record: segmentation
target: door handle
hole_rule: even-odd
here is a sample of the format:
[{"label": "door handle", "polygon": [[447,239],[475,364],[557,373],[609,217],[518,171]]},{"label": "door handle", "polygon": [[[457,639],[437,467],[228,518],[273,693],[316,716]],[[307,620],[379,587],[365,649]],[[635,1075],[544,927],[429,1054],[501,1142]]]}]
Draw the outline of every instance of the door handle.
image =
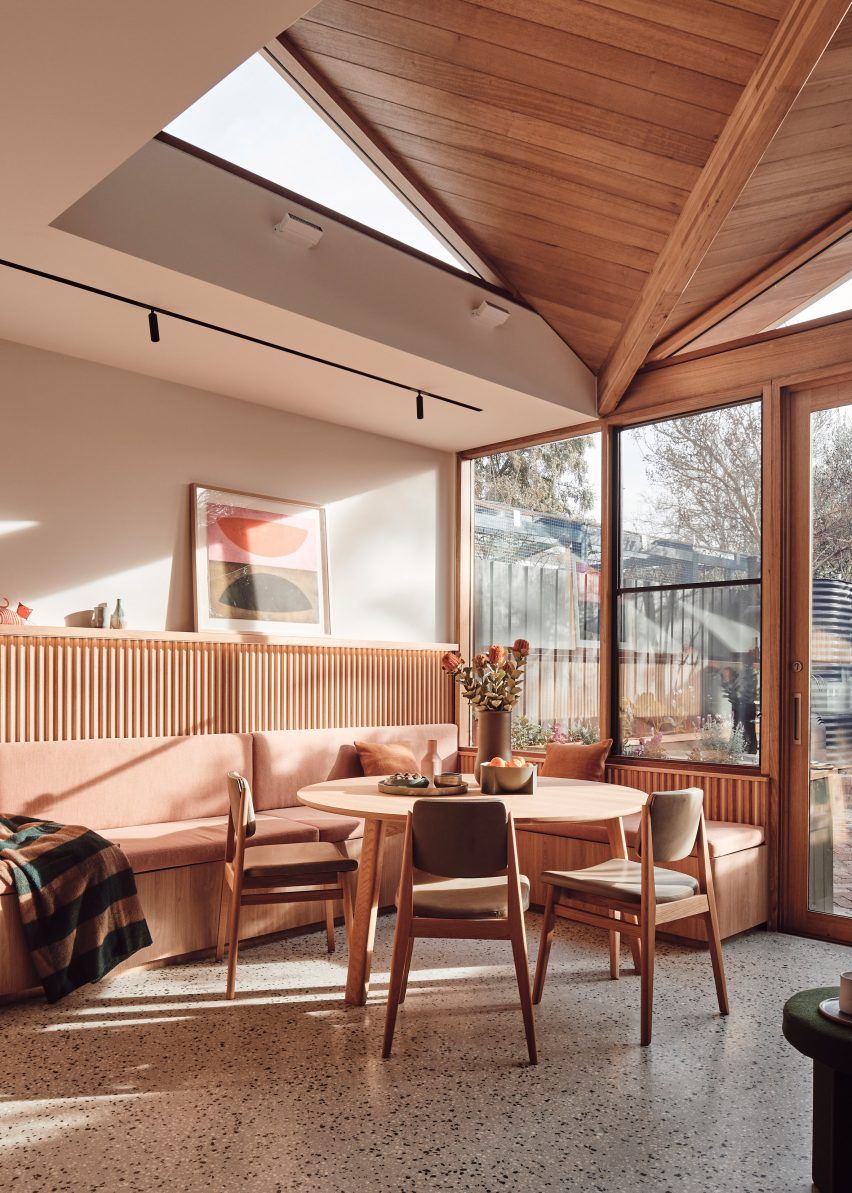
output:
[{"label": "door handle", "polygon": [[793,745],[802,745],[802,698],[801,694],[797,693],[792,696],[792,723]]}]

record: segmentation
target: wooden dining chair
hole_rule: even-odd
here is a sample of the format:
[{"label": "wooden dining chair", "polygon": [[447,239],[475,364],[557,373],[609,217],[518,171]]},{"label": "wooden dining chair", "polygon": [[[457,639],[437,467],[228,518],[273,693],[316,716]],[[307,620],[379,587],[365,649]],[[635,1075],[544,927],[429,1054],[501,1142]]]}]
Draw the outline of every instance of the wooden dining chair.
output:
[{"label": "wooden dining chair", "polygon": [[505,940],[511,941],[530,1064],[538,1063],[523,912],[529,907],[529,881],[518,872],[516,837],[512,819],[501,800],[417,799],[406,821],[401,878],[397,898],[397,912],[382,1055],[386,1060],[391,1053],[399,1004],[405,999],[414,941],[417,937]]},{"label": "wooden dining chair", "polygon": [[229,818],[220,905],[216,957],[219,962],[223,959],[227,934],[228,944],[227,999],[234,999],[239,940],[240,915],[242,906],[296,902],[325,902],[327,952],[334,952],[334,902],[342,898],[347,941],[350,933],[352,920],[352,875],[359,864],[343,852],[343,846],[322,842],[263,845],[246,850],[246,841],[257,831],[251,788],[245,777],[236,772],[227,774]]},{"label": "wooden dining chair", "polygon": [[[541,1001],[557,917],[611,931],[615,922],[622,933],[640,940],[641,1006],[641,1043],[646,1046],[651,1041],[656,927],[698,914],[704,918],[720,1013],[727,1016],[729,1007],[703,810],[703,792],[696,788],[651,794],[642,811],[638,862],[616,858],[578,871],[546,871],[541,878],[548,887],[534,983],[534,1004]],[[688,857],[697,843],[699,878],[655,865],[655,860],[674,862]],[[617,962],[612,977],[619,977]]]}]

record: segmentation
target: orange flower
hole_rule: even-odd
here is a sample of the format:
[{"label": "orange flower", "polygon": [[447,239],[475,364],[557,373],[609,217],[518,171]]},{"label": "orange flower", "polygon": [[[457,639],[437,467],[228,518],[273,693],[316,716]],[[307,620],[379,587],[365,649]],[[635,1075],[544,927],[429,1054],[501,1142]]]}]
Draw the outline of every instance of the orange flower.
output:
[{"label": "orange flower", "polygon": [[507,652],[504,646],[494,644],[490,646],[488,653],[488,658],[491,664],[496,668],[500,668],[505,661]]},{"label": "orange flower", "polygon": [[517,656],[521,658],[525,658],[529,655],[530,645],[527,640],[518,638],[514,643],[512,649]]},{"label": "orange flower", "polygon": [[490,660],[487,654],[481,652],[476,654],[473,661],[475,666],[478,670],[482,670]]},{"label": "orange flower", "polygon": [[443,670],[453,675],[462,665],[462,658],[456,652],[448,652],[442,657],[441,664]]}]

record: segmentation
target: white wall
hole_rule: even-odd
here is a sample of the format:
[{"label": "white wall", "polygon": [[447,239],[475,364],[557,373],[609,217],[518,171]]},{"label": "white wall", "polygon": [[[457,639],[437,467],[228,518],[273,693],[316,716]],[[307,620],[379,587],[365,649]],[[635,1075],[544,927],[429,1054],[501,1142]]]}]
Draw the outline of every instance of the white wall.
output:
[{"label": "white wall", "polygon": [[131,628],[184,630],[193,628],[188,484],[196,482],[316,503],[327,507],[331,632],[337,637],[408,641],[449,641],[452,637],[452,589],[454,469],[451,455],[82,360],[0,341],[0,595],[33,606],[32,625],[79,624],[79,612],[122,596]]}]

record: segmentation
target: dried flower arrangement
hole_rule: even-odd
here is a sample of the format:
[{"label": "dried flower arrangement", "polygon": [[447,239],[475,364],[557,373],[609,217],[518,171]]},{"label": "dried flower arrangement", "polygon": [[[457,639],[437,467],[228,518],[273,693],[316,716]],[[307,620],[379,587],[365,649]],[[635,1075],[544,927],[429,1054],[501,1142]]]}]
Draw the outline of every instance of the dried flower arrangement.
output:
[{"label": "dried flower arrangement", "polygon": [[475,655],[471,663],[466,664],[460,655],[454,652],[449,652],[443,656],[441,665],[460,685],[462,693],[475,711],[511,711],[521,696],[523,688],[524,671],[530,648],[527,640],[517,639],[511,647],[492,645],[487,652]]}]

